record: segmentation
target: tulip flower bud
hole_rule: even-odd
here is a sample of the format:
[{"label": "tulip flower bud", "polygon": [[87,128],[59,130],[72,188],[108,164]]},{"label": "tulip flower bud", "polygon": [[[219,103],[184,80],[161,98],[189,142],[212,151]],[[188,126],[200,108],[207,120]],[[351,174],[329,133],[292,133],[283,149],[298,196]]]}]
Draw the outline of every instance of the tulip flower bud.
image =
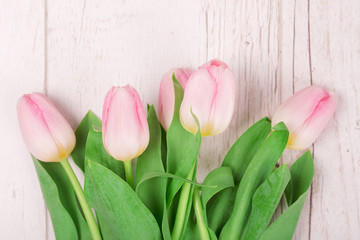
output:
[{"label": "tulip flower bud", "polygon": [[122,87],[112,87],[107,94],[105,100],[103,110],[102,131],[102,135],[104,146],[108,153],[116,159],[124,161],[129,161],[144,152],[149,142],[149,130],[145,112],[138,94],[136,90],[129,85]]},{"label": "tulip flower bud", "polygon": [[186,84],[189,77],[193,70],[187,69],[177,68],[173,68],[165,74],[162,78],[160,85],[158,101],[158,114],[159,120],[161,124],[166,131],[168,130],[172,121],[173,116],[174,112],[174,106],[175,102],[174,89],[172,76],[175,74],[175,76],[179,82],[183,89],[185,89]]},{"label": "tulip flower bud", "polygon": [[314,86],[310,86],[301,90],[285,101],[276,111],[272,120],[272,124],[275,125],[281,121],[285,123],[290,133],[287,148],[297,150],[301,150],[307,148],[313,143],[323,130],[335,111],[337,104],[336,96],[332,93],[329,93],[326,89]]},{"label": "tulip flower bud", "polygon": [[185,88],[183,101],[180,110],[180,117],[183,127],[194,134],[197,132],[198,128],[196,123],[191,113],[191,110],[198,119],[200,124],[200,131],[202,136],[215,135],[222,133],[228,126],[231,120],[233,114],[235,101],[235,80],[232,73],[226,64],[218,60],[213,60],[206,63],[196,71],[192,73],[188,80],[187,84]]},{"label": "tulip flower bud", "polygon": [[20,129],[25,143],[32,155],[34,155],[39,160],[47,162],[58,162],[67,157],[73,151],[75,144],[75,135],[70,125],[45,95],[37,93],[23,95],[18,101],[17,106],[17,112]]}]

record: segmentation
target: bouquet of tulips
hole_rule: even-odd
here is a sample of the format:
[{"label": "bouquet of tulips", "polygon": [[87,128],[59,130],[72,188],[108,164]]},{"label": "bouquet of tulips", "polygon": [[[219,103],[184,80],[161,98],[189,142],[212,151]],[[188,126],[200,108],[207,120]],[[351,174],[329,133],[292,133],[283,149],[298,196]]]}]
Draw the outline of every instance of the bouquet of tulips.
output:
[{"label": "bouquet of tulips", "polygon": [[[330,119],[336,108],[336,97],[321,87],[309,87],[300,91],[283,103],[274,114],[272,121],[266,116],[254,124],[241,135],[228,151],[221,166],[210,172],[202,183],[198,183],[196,177],[197,163],[202,137],[220,134],[228,127],[234,110],[236,89],[234,76],[226,64],[218,60],[211,60],[194,71],[187,69],[173,69],[164,75],[160,87],[158,112],[149,104],[146,114],[137,92],[132,86],[112,87],[106,96],[101,120],[89,110],[74,133],[69,124],[47,97],[39,93],[25,95],[19,99],[17,107],[19,124],[24,140],[32,156],[57,239],[164,239],[168,240],[191,239],[291,239],[313,178],[314,171],[312,155],[308,150],[289,168],[286,164],[277,164],[285,148],[304,149],[312,144]],[[86,177],[82,188],[68,160],[69,154]],[[287,209],[272,222],[273,215],[283,196]],[[135,172],[132,168],[132,161],[137,158]]]}]

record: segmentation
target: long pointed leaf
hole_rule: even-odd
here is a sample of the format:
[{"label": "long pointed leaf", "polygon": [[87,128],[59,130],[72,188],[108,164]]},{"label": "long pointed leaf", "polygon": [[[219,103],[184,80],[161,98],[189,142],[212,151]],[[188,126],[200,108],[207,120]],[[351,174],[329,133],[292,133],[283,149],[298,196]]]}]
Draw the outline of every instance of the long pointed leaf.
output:
[{"label": "long pointed leaf", "polygon": [[234,181],[236,188],[231,188],[225,189],[214,196],[209,202],[207,210],[208,221],[210,228],[214,230],[217,235],[219,235],[221,230],[230,216],[232,211],[238,185],[250,161],[254,156],[262,144],[263,144],[271,129],[271,122],[269,118],[265,117],[254,124],[242,134],[232,146],[224,159],[222,166],[231,168],[234,177]]},{"label": "long pointed leaf", "polygon": [[260,237],[266,229],[279,203],[285,189],[290,179],[290,172],[285,163],[277,169],[260,185],[256,191],[253,196],[252,203],[252,207],[250,215],[246,223],[241,239],[246,240],[256,240],[260,238]]},{"label": "long pointed leaf", "polygon": [[[169,129],[166,136],[167,140],[167,172],[171,173],[183,178],[186,178],[192,167],[196,161],[200,148],[201,140],[201,136],[199,130],[196,136],[184,129],[180,121],[179,112],[180,107],[183,96],[183,90],[181,86],[173,74],[174,87],[175,95],[175,102],[173,119]],[[181,187],[184,182],[174,179],[170,183],[167,193],[167,206],[169,207],[174,197]]]},{"label": "long pointed leaf", "polygon": [[91,235],[88,226],[79,209],[73,187],[60,163],[48,163],[42,162],[33,157],[34,164],[36,169],[46,205],[50,213],[51,218],[56,238],[60,240],[77,239],[87,240],[91,238]]},{"label": "long pointed leaf", "polygon": [[245,221],[249,213],[252,196],[257,188],[270,174],[285,148],[288,140],[289,133],[285,125],[282,122],[274,126],[274,130],[257,152],[249,164],[239,185],[237,192],[233,211],[229,220],[225,225],[220,235],[220,239],[239,239],[241,235]]},{"label": "long pointed leaf", "polygon": [[147,148],[142,155],[139,156],[137,160],[136,171],[136,180],[137,184],[136,192],[139,197],[142,201],[149,209],[153,213],[158,223],[161,227],[165,208],[164,203],[166,196],[166,188],[167,178],[150,178],[145,181],[139,186],[139,183],[146,174],[153,171],[160,173],[165,173],[161,157],[161,129],[153,106],[151,106],[148,112],[148,120],[150,135],[150,139],[149,144]]},{"label": "long pointed leaf", "polygon": [[[231,169],[228,167],[221,167],[215,169],[208,174],[204,181],[204,185],[216,185],[216,187],[214,188],[203,188],[201,192],[201,199],[204,209],[206,209],[207,204],[210,199],[219,192],[225,189],[229,188],[234,187],[234,182]],[[205,219],[207,219],[206,216],[206,211],[204,211]]]},{"label": "long pointed leaf", "polygon": [[88,112],[82,120],[75,132],[76,140],[76,144],[74,149],[71,155],[73,160],[80,169],[84,172],[85,170],[84,161],[85,163],[85,150],[86,142],[90,128],[94,126],[101,128],[101,121],[95,114],[90,111],[88,111]]},{"label": "long pointed leaf", "polygon": [[313,178],[314,172],[313,158],[312,157],[310,151],[307,151],[294,163],[290,170],[292,180],[293,188],[293,197],[292,195],[293,202],[285,212],[272,223],[260,238],[262,240],[291,240],[295,230],[299,218],[307,196]]},{"label": "long pointed leaf", "polygon": [[155,218],[146,206],[144,205],[131,188],[124,180],[108,169],[90,160],[87,165],[85,180],[85,196],[91,207],[95,209],[96,213],[101,217],[102,224],[101,225],[104,239],[161,239],[161,233]]},{"label": "long pointed leaf", "polygon": [[239,138],[232,146],[227,154],[224,159],[222,166],[230,167],[232,171],[234,178],[235,185],[238,185],[246,170],[250,162],[266,139],[270,132],[271,128],[271,121],[268,117],[264,117],[253,125],[242,134]]}]

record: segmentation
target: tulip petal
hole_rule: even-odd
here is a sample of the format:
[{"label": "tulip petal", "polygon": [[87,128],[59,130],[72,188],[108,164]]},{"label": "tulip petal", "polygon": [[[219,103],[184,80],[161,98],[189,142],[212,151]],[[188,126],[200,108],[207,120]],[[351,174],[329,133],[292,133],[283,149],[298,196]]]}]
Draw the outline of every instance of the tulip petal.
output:
[{"label": "tulip petal", "polygon": [[183,89],[185,89],[187,81],[189,77],[192,72],[193,71],[189,69],[173,68],[165,74],[162,78],[160,85],[158,103],[158,114],[159,120],[163,127],[166,131],[168,130],[172,121],[175,101],[173,82],[172,76],[175,74],[175,76],[179,82]]},{"label": "tulip petal", "polygon": [[231,121],[234,109],[235,103],[235,83],[234,76],[228,68],[222,72],[218,73],[217,82],[218,87],[217,90],[211,116],[209,120],[210,124],[215,127],[209,135],[216,135],[221,133],[226,130]]},{"label": "tulip petal", "polygon": [[146,116],[139,97],[135,89],[130,86],[113,88],[108,93],[105,100],[103,112],[103,139],[106,150],[117,160],[128,161],[136,157],[143,152],[148,144],[149,138],[149,134]]},{"label": "tulip petal", "polygon": [[172,79],[173,70],[171,70],[165,74],[162,78],[159,91],[158,106],[158,112],[159,120],[163,127],[166,131],[169,129],[173,116],[175,96],[174,95],[174,91]]},{"label": "tulip petal", "polygon": [[[103,133],[107,131],[108,114],[109,114],[110,106],[113,96],[115,93],[116,87],[113,86],[108,92],[105,98],[104,105],[103,104],[102,122],[102,131]],[[102,135],[103,139],[104,144],[105,142],[105,134]]]},{"label": "tulip petal", "polygon": [[[185,89],[188,79],[193,71],[191,69],[187,68],[177,68],[173,71],[175,74],[175,76],[178,81],[182,87],[184,89]],[[171,83],[172,81],[172,74],[171,76]]]},{"label": "tulip petal", "polygon": [[324,98],[328,96],[327,90],[319,87],[312,86],[305,88],[295,94],[284,102],[276,111],[272,120],[273,126],[282,121],[285,123],[288,128],[290,133],[296,131],[313,113],[319,102]]},{"label": "tulip petal", "polygon": [[135,157],[139,156],[140,154],[144,152],[144,151],[148,145],[149,141],[149,129],[146,114],[142,105],[142,103],[140,97],[135,89],[129,85],[125,86],[125,87],[132,95],[132,97],[135,102],[136,106],[137,116],[138,123],[141,128],[140,129],[140,134],[139,138],[140,140],[140,149],[139,149],[137,154]]},{"label": "tulip petal", "polygon": [[51,134],[57,146],[60,158],[62,159],[66,157],[70,154],[74,147],[76,142],[75,137],[73,130],[69,124],[60,112],[56,108],[44,95],[40,94],[32,94],[31,97],[32,100],[37,103],[43,114],[43,116]]},{"label": "tulip petal", "polygon": [[298,149],[296,150],[304,149],[310,146],[316,139],[324,129],[332,116],[336,109],[337,103],[336,96],[331,93],[326,97],[320,100],[313,113],[306,119],[304,123],[295,130],[291,135],[292,138],[288,144],[287,148],[294,149]]},{"label": "tulip petal", "polygon": [[215,70],[220,68],[222,72],[223,71],[227,68],[229,67],[223,62],[218,59],[214,59],[205,63],[201,66],[198,68],[203,68],[207,69],[211,68]]},{"label": "tulip petal", "polygon": [[73,149],[75,144],[75,137],[73,131],[68,123],[47,97],[41,94],[35,93],[33,94],[25,95],[18,100],[17,108],[19,124],[25,143],[32,154],[37,158],[43,161],[52,162],[56,162],[61,160],[69,155]]},{"label": "tulip petal", "polygon": [[183,101],[181,105],[180,112],[181,121],[185,129],[195,134],[197,131],[197,126],[195,121],[192,116],[190,109],[192,109],[193,112],[198,119],[200,124],[201,132],[207,128],[213,128],[207,125],[209,120],[212,109],[213,104],[217,89],[217,85],[215,81],[206,69],[200,69],[193,73],[192,73],[188,81],[185,89]]}]

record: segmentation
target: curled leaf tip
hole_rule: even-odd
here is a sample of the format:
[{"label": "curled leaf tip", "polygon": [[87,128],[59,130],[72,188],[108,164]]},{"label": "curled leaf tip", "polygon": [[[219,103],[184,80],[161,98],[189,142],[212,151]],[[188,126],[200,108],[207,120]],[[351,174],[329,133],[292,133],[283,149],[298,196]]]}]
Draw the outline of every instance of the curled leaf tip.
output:
[{"label": "curled leaf tip", "polygon": [[270,118],[266,116],[265,118],[264,116],[265,121],[271,123],[271,119]]}]

